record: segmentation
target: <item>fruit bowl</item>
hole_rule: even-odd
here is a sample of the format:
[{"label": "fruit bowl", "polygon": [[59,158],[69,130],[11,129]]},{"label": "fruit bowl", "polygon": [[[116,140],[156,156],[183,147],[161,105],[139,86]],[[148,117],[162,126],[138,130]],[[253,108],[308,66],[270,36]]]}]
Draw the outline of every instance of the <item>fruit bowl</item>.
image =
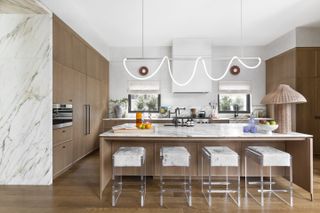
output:
[{"label": "fruit bowl", "polygon": [[261,124],[257,125],[258,127],[258,131],[261,132],[265,133],[266,134],[273,134],[271,133],[279,127],[279,125],[277,124],[272,125],[266,124]]}]

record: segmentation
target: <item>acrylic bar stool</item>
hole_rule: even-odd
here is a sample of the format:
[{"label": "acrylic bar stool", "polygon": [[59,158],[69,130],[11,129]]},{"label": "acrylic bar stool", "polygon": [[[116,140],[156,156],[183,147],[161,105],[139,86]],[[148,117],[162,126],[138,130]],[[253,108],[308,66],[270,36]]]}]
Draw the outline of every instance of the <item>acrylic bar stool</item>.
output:
[{"label": "acrylic bar stool", "polygon": [[[140,193],[141,207],[143,207],[145,198],[146,190],[146,156],[144,147],[121,147],[113,154],[112,161],[113,170],[112,173],[112,178],[113,182],[112,189],[112,206],[115,207],[122,190],[123,186],[122,177],[122,168],[131,167],[140,167]],[[117,169],[121,171],[118,174]]]},{"label": "acrylic bar stool", "polygon": [[[248,191],[248,185],[260,185],[260,189],[257,190],[260,194],[260,205],[264,207],[264,193],[272,193],[281,200],[291,206],[293,206],[293,196],[292,173],[292,158],[290,154],[272,147],[266,146],[250,146],[246,148],[245,155],[245,197],[248,194],[255,200],[259,203],[253,194]],[[275,183],[272,179],[272,167],[289,167],[289,185],[287,189],[274,189],[273,186]],[[247,159],[249,157],[259,164],[260,176],[260,182],[248,182],[247,177],[248,172]],[[263,171],[264,167],[269,167],[269,181],[267,182],[264,181],[264,176]],[[289,193],[289,201],[287,201],[282,197],[277,192],[285,192]],[[265,189],[263,185],[268,185],[269,187]]]},{"label": "acrylic bar stool", "polygon": [[[177,185],[181,185],[181,184],[185,187],[182,191],[183,192],[184,192],[186,196],[188,205],[192,207],[192,194],[191,171],[191,156],[187,149],[182,146],[178,146],[180,147],[162,147],[160,150],[160,206],[163,206],[163,193],[170,190],[163,187],[167,184],[164,181],[163,170],[167,167],[182,167],[183,169],[184,177],[184,181],[182,182],[176,182],[173,184]],[[173,191],[178,192],[182,190],[176,189],[171,189],[172,192]],[[186,167],[188,170],[188,176],[186,173]]]},{"label": "acrylic bar stool", "polygon": [[[225,193],[230,196],[231,199],[235,202],[237,206],[240,206],[240,158],[238,154],[229,148],[225,146],[207,146],[202,148],[201,169],[201,189],[203,194],[207,201],[209,206],[213,205],[212,204],[212,198],[211,193]],[[211,174],[212,167],[225,167],[226,171],[225,176],[225,181],[219,181],[221,182],[215,181],[214,183],[213,178],[214,174]],[[229,186],[231,182],[229,179],[228,167],[237,167],[237,185],[236,189],[230,189]],[[208,167],[208,175],[206,182],[204,179],[204,163],[207,163]],[[225,189],[220,190],[212,188],[219,185],[224,187],[225,185]],[[230,193],[237,193],[237,198],[234,198]],[[207,185],[208,187],[205,191],[204,187]]]}]

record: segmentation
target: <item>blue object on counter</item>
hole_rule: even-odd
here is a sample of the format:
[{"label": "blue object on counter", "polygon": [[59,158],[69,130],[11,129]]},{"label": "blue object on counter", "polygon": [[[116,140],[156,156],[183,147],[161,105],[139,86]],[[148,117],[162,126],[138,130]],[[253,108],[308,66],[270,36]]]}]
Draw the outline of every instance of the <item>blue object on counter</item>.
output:
[{"label": "blue object on counter", "polygon": [[256,133],[257,131],[257,127],[256,126],[252,126],[250,129],[251,134],[252,133]]},{"label": "blue object on counter", "polygon": [[252,113],[248,122],[248,125],[243,127],[243,132],[246,133],[250,133],[248,132],[252,133],[256,133],[257,132],[257,128],[255,124],[255,120],[253,115]]},{"label": "blue object on counter", "polygon": [[244,134],[245,133],[249,133],[250,131],[250,127],[248,126],[244,126],[243,129]]}]

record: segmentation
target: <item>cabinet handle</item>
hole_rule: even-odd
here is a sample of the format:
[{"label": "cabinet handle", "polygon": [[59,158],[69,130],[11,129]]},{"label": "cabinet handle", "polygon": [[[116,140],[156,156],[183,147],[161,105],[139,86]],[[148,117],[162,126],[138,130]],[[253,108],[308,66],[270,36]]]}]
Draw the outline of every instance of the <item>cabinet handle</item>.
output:
[{"label": "cabinet handle", "polygon": [[72,102],[72,99],[69,99],[69,102]]},{"label": "cabinet handle", "polygon": [[63,149],[67,147],[63,146],[62,149],[63,147]]},{"label": "cabinet handle", "polygon": [[67,131],[63,130],[61,131],[64,133]]},{"label": "cabinet handle", "polygon": [[315,119],[320,119],[320,116],[315,116]]}]

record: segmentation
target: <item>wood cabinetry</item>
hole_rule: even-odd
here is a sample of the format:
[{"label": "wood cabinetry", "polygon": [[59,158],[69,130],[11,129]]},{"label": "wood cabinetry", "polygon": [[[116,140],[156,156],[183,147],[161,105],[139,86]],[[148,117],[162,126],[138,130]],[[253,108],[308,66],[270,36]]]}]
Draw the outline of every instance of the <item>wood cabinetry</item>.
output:
[{"label": "wood cabinetry", "polygon": [[73,69],[85,74],[86,74],[86,62],[87,48],[85,44],[83,43],[81,39],[76,36],[73,36],[72,43],[72,67]]},{"label": "wood cabinetry", "polygon": [[64,127],[66,128],[54,129],[53,132],[53,176],[56,177],[69,167],[70,167],[73,162],[73,140],[72,142],[73,134],[73,128],[71,127]]},{"label": "wood cabinetry", "polygon": [[73,161],[73,154],[72,156],[73,145],[72,141],[69,141],[53,147],[53,176],[54,178],[61,174],[62,173],[72,165]]},{"label": "wood cabinetry", "polygon": [[86,102],[86,78],[87,78],[85,74],[81,72],[75,72],[74,79],[74,91],[77,91],[74,93],[73,104],[73,123],[74,133],[73,137],[74,143],[74,151],[73,149],[74,156],[74,160],[77,160],[83,157],[87,152],[85,145],[85,120],[84,105]]},{"label": "wood cabinetry", "polygon": [[[109,64],[107,60],[94,49],[70,28],[57,17],[53,17],[53,56],[54,60],[53,69],[53,97],[54,103],[71,103],[73,106],[73,122],[72,145],[63,143],[64,145],[60,143],[54,149],[54,156],[55,174],[60,174],[69,164],[71,157],[71,164],[77,161],[89,153],[98,148],[99,135],[102,129],[102,118],[104,118],[108,109],[108,70]],[[62,155],[66,155],[67,152],[68,154],[63,161]]]},{"label": "wood cabinetry", "polygon": [[73,98],[73,91],[74,93],[73,87],[74,81],[73,83],[74,75],[74,71],[71,69],[61,64],[54,61],[53,70],[53,87],[54,91],[53,98],[54,103],[72,104]]},{"label": "wood cabinetry", "polygon": [[[292,108],[292,112],[293,130],[300,132],[314,135],[314,153],[320,154],[320,130],[319,126],[320,120],[316,118],[320,113],[320,79],[320,48],[307,48],[302,47],[293,49],[267,60],[266,64],[267,76],[267,92],[270,92],[276,88],[279,84],[283,83],[289,85],[304,95],[308,102],[304,104],[298,104]],[[269,115],[273,115],[272,107],[268,106]]]},{"label": "wood cabinetry", "polygon": [[64,128],[54,129],[53,132],[53,144],[54,146],[63,143],[67,142],[72,140],[73,136],[73,128],[71,127],[66,127]]}]

